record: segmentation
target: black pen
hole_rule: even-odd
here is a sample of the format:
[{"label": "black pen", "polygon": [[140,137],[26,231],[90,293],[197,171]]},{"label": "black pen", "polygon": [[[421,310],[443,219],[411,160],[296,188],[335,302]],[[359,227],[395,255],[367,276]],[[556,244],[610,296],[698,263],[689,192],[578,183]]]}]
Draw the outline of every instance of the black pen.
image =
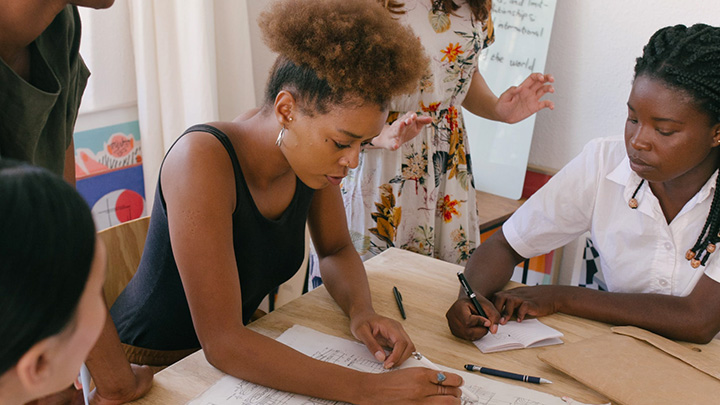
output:
[{"label": "black pen", "polygon": [[474,371],[482,373],[499,377],[538,384],[546,383],[550,384],[552,382],[543,378],[530,376],[503,371],[485,367],[481,367],[470,364],[466,364],[464,367],[469,371]]},{"label": "black pen", "polygon": [[485,313],[477,300],[476,295],[472,290],[469,285],[463,273],[458,271],[457,275],[462,287],[474,306],[480,316],[487,318],[486,312]]},{"label": "black pen", "polygon": [[394,285],[393,290],[396,302],[400,311],[401,315],[403,319],[406,319],[406,316],[404,308],[402,302],[402,297],[398,289]]}]

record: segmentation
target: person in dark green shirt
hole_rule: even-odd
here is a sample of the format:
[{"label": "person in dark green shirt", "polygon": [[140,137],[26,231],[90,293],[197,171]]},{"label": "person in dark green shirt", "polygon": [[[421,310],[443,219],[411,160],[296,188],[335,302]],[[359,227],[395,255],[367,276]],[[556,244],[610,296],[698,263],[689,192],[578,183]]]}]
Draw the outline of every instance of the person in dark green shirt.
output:
[{"label": "person in dark green shirt", "polygon": [[[84,6],[98,9],[110,7],[115,0],[0,0],[0,95],[0,158],[12,158],[41,166],[63,177],[71,184],[75,185],[73,131],[82,95],[90,73],[79,54],[80,34],[80,20],[76,6]],[[130,365],[125,358],[112,322],[108,321],[98,342],[86,361],[97,387],[91,398],[93,404],[119,404],[141,397],[151,388],[152,374],[148,368]],[[64,392],[43,400],[38,403],[59,403],[76,400],[78,392],[71,388]]]}]

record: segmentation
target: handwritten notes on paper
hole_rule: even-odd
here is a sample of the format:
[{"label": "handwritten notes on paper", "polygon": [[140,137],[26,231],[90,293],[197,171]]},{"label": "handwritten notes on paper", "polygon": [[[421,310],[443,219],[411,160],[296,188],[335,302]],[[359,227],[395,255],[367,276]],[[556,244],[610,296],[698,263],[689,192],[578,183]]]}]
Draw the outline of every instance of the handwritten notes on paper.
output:
[{"label": "handwritten notes on paper", "polygon": [[[544,72],[556,5],[556,0],[492,0],[492,15],[495,31],[495,42],[480,54],[478,65],[478,70],[494,93],[498,96],[511,86],[519,85],[532,72]],[[463,114],[469,140],[476,189],[516,200],[521,197],[535,120],[535,115],[513,125],[487,120],[474,115],[464,109]]]},{"label": "handwritten notes on paper", "polygon": [[491,353],[501,351],[554,345],[563,343],[562,339],[563,333],[542,323],[536,319],[527,319],[520,323],[516,321],[510,321],[504,325],[499,325],[498,329],[496,334],[487,334],[480,339],[473,342],[483,353]]},{"label": "handwritten notes on paper", "polygon": [[[363,344],[327,335],[302,326],[295,325],[280,336],[277,340],[309,356],[364,372],[388,372],[382,368],[382,364],[377,362]],[[318,405],[345,404],[340,402],[326,400],[275,390],[229,376],[225,376],[201,395],[189,402],[188,405],[252,405],[259,404],[282,405]],[[451,369],[440,366],[444,370],[461,375],[465,382],[465,386],[480,397],[479,405],[492,405],[522,404],[527,405],[568,405],[559,398],[526,388],[495,381],[479,375]],[[418,360],[410,358],[403,364],[401,368],[422,366]],[[463,405],[470,405],[470,401],[463,401]]]}]

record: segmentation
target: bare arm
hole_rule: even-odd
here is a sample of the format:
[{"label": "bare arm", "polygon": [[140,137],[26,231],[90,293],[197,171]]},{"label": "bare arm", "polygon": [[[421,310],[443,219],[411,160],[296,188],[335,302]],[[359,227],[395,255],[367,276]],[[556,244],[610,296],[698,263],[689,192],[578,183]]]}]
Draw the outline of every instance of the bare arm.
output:
[{"label": "bare arm", "polygon": [[112,405],[126,403],[144,396],[150,389],[152,385],[153,374],[149,367],[145,366],[131,365],[126,358],[115,327],[109,314],[107,314],[105,324],[97,343],[90,352],[86,361],[96,387],[91,397],[91,403],[97,405]]},{"label": "bare arm", "polygon": [[[448,396],[436,397],[439,389],[429,381],[436,375],[428,369],[408,369],[380,375],[368,374],[313,359],[263,335],[246,328],[242,323],[242,301],[239,277],[232,242],[233,238],[231,216],[234,209],[235,186],[232,167],[225,151],[216,139],[206,134],[189,134],[179,141],[166,159],[161,180],[166,199],[172,247],[188,302],[196,333],[209,362],[222,371],[242,379],[277,389],[312,396],[361,404],[387,401],[412,403],[411,399],[433,401],[438,398],[447,400]],[[351,312],[365,310],[364,292],[353,295],[360,298],[361,305],[348,307]],[[460,397],[459,389],[448,389],[453,394],[448,398]],[[455,387],[462,382],[459,376],[453,376]]]},{"label": "bare arm", "polygon": [[[367,278],[362,262],[351,241],[345,217],[344,207],[338,187],[329,187],[316,191],[309,217],[310,230],[320,261],[320,268],[325,286],[330,294],[351,320],[351,330],[355,337],[363,342],[379,361],[383,361],[386,368],[390,368],[405,361],[415,349],[408,335],[398,322],[376,314],[372,306]],[[386,357],[383,347],[391,349],[390,355]]]},{"label": "bare arm", "polygon": [[65,160],[63,178],[64,176],[65,181],[75,187],[76,183],[75,163],[75,159],[74,140],[72,140],[69,146],[66,150],[65,155]]},{"label": "bare arm", "polygon": [[518,86],[513,86],[509,88],[498,98],[488,86],[481,74],[476,71],[473,75],[469,90],[462,104],[464,108],[476,115],[492,120],[509,123],[515,123],[523,120],[544,108],[555,109],[552,101],[540,99],[547,93],[553,93],[554,89],[551,84],[555,80],[552,76],[539,73],[533,73]]},{"label": "bare arm", "polygon": [[559,312],[617,325],[631,325],[640,327],[669,338],[699,343],[708,343],[720,330],[720,284],[704,274],[689,296],[683,297],[661,294],[639,293],[614,293],[569,286],[550,286],[522,287],[498,293],[495,302],[498,307],[506,306],[508,313],[516,312],[519,320],[524,319],[527,315],[538,316]]}]

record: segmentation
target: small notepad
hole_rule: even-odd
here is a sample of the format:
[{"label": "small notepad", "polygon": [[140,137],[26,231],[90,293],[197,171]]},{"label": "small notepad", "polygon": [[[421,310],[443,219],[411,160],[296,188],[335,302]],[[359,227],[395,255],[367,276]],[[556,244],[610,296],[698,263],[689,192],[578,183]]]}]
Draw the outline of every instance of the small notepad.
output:
[{"label": "small notepad", "polygon": [[564,335],[559,331],[546,325],[535,319],[527,319],[519,323],[515,321],[510,321],[504,325],[499,325],[497,333],[493,334],[488,333],[483,337],[473,342],[483,353],[489,353],[510,350],[537,347],[560,344],[564,342],[559,338]]}]

